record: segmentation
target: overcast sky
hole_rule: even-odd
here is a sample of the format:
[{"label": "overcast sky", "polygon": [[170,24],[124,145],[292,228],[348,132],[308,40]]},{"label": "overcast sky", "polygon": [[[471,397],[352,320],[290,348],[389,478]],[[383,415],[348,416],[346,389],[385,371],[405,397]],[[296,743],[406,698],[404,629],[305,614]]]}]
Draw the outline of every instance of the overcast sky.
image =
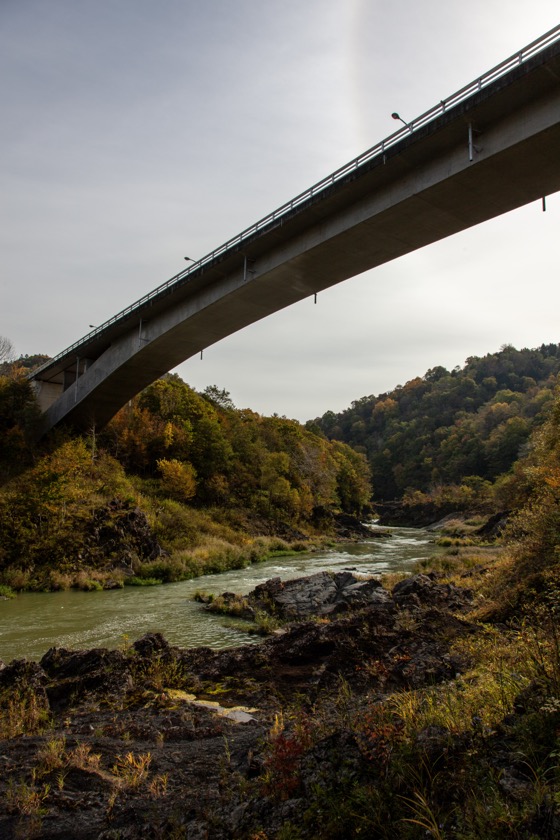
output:
[{"label": "overcast sky", "polygon": [[[414,118],[559,23],[558,0],[471,0],[467,3],[433,0],[86,0],[0,0],[0,235],[1,247],[0,334],[10,338],[18,353],[56,353],[185,267],[184,256],[199,258],[395,130],[391,112]],[[214,384],[229,391],[236,405],[304,420],[344,408],[364,395],[385,392],[439,364],[452,368],[509,342],[519,348],[560,341],[560,194],[549,197],[545,214],[538,202],[321,292],[316,307],[310,298],[222,341],[177,369],[197,389]]]}]

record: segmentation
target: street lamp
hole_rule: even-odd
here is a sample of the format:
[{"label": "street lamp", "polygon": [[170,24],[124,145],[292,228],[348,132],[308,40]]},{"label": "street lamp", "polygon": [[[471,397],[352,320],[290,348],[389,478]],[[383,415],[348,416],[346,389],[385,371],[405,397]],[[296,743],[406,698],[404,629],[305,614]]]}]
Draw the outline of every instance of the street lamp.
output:
[{"label": "street lamp", "polygon": [[408,129],[412,131],[411,125],[404,120],[397,112],[393,112],[391,115],[393,119],[401,121]]}]

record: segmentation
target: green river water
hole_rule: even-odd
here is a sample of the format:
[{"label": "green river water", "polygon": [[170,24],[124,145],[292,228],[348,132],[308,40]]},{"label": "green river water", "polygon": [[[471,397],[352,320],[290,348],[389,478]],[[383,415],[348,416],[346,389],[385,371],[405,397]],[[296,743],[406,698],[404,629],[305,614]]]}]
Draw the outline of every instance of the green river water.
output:
[{"label": "green river water", "polygon": [[271,577],[292,578],[326,570],[337,571],[352,570],[362,574],[380,574],[390,571],[408,571],[416,561],[436,553],[433,533],[420,529],[399,528],[381,529],[371,526],[387,534],[383,537],[324,551],[278,557],[250,567],[172,584],[152,587],[127,587],[117,590],[89,592],[72,591],[49,593],[25,593],[12,600],[0,600],[0,660],[7,663],[16,658],[39,659],[52,646],[81,650],[96,647],[119,647],[151,631],[161,631],[170,643],[183,647],[207,646],[221,648],[259,641],[257,637],[247,635],[236,621],[207,613],[192,597],[197,590],[218,593],[229,591],[244,594]]}]

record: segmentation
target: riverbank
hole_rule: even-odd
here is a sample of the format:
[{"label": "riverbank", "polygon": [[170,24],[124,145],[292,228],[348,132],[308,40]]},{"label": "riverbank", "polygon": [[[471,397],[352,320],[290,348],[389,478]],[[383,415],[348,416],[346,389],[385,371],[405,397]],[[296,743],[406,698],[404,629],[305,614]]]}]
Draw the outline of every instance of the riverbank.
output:
[{"label": "riverbank", "polygon": [[214,647],[236,646],[251,641],[240,622],[204,613],[192,598],[201,590],[218,597],[225,590],[244,594],[271,578],[280,577],[284,580],[325,571],[333,573],[352,570],[361,575],[379,576],[389,573],[410,573],[415,563],[446,551],[434,545],[435,534],[417,529],[383,529],[372,525],[371,539],[341,542],[332,547],[290,554],[284,552],[242,568],[158,586],[127,586],[123,588],[100,591],[61,590],[56,592],[20,593],[16,599],[0,602],[0,656],[5,662],[22,657],[38,660],[54,645],[74,649],[99,647],[120,648],[128,640],[134,640],[149,632],[163,632],[171,644],[181,647],[209,646]]},{"label": "riverbank", "polygon": [[456,566],[452,578],[439,572],[412,576],[395,585],[373,586],[374,600],[346,604],[344,611],[298,621],[260,644],[224,650],[175,648],[155,633],[122,650],[51,651],[38,663],[16,662],[0,671],[3,773],[0,778],[1,836],[82,840],[149,837],[257,840],[303,840],[358,837],[405,838],[551,838],[558,836],[560,782],[555,771],[560,721],[558,647],[553,645],[555,616],[525,614],[522,626],[494,624],[491,611],[504,561]]},{"label": "riverbank", "polygon": [[11,597],[17,592],[48,592],[75,589],[83,591],[113,590],[129,586],[150,586],[180,581],[246,567],[273,557],[323,549],[336,543],[374,538],[376,534],[353,515],[325,511],[317,517],[313,527],[297,527],[281,521],[272,522],[241,510],[219,511],[213,509],[203,510],[168,504],[159,511],[157,528],[142,509],[129,501],[114,499],[95,512],[88,534],[83,534],[83,545],[77,546],[72,560],[63,556],[47,564],[10,565],[0,568],[0,597]]}]

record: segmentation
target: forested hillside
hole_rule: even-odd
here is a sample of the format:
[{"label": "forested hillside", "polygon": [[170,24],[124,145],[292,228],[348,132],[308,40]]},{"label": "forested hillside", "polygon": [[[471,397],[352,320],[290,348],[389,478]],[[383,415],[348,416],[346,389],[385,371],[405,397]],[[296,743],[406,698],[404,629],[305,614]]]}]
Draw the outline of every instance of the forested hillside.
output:
[{"label": "forested hillside", "polygon": [[428,492],[441,485],[461,485],[479,494],[484,488],[483,482],[494,482],[509,471],[523,450],[532,430],[543,423],[555,391],[560,364],[560,345],[548,344],[532,350],[505,346],[499,352],[480,357],[469,357],[463,367],[449,371],[442,367],[436,367],[390,392],[357,400],[346,410],[338,414],[328,412],[308,426],[318,428],[330,439],[343,441],[366,456],[372,468],[374,498],[380,500],[400,498],[408,491]]},{"label": "forested hillside", "polygon": [[[0,582],[18,588],[72,585],[87,572],[84,586],[110,584],[132,574],[143,579],[170,580],[247,563],[274,547],[265,538],[285,537],[289,543],[332,531],[338,513],[359,514],[372,497],[367,459],[342,442],[329,440],[284,417],[263,417],[249,410],[236,410],[227,393],[212,386],[199,395],[174,374],[153,383],[117,414],[106,428],[81,436],[58,430],[38,446],[33,439],[38,415],[31,386],[17,365],[11,373],[0,378]],[[275,549],[289,547],[276,539]]]}]

